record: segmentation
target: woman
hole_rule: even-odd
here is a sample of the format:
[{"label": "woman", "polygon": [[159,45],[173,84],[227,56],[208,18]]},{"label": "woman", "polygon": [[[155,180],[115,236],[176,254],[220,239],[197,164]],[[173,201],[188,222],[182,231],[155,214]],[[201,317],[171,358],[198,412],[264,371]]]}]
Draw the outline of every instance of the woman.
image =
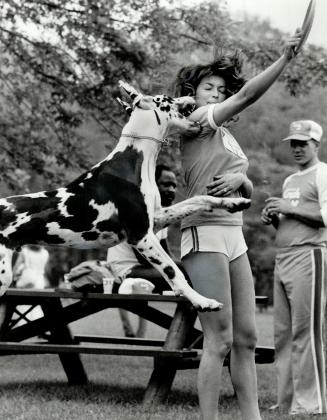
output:
[{"label": "woman", "polygon": [[[198,385],[200,408],[203,420],[218,420],[218,403],[223,362],[226,355],[231,349],[231,375],[242,415],[243,420],[257,420],[261,418],[259,413],[254,352],[256,344],[255,309],[255,299],[253,279],[247,255],[247,249],[242,232],[242,213],[231,214],[223,210],[218,209],[207,215],[186,217],[182,224],[182,262],[192,282],[194,289],[205,296],[216,299],[225,305],[220,312],[198,313],[204,334],[204,347],[198,375]],[[232,57],[221,57],[211,64],[193,66],[181,69],[175,83],[177,96],[191,95],[195,97],[196,108],[189,119],[200,122],[202,129],[196,137],[186,136],[182,139],[182,162],[184,170],[188,197],[204,194],[227,197],[243,196],[249,198],[252,193],[252,184],[246,175],[248,161],[235,139],[222,125],[255,101],[271,86],[294,56],[294,50],[300,39],[302,32],[298,31],[288,41],[282,56],[267,69],[246,83],[240,75],[241,64],[237,53]]]}]

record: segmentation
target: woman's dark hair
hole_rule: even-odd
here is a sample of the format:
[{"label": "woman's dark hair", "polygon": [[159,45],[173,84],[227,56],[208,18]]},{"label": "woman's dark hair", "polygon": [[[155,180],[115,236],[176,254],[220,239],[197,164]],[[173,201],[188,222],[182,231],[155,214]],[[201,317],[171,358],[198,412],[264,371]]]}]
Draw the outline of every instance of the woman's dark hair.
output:
[{"label": "woman's dark hair", "polygon": [[210,76],[218,76],[223,78],[226,84],[226,97],[231,96],[240,90],[245,83],[246,80],[242,77],[241,73],[243,61],[238,50],[232,54],[221,54],[211,63],[204,65],[193,65],[182,68],[178,73],[174,83],[174,97],[187,96],[194,96],[197,88],[203,78]]}]

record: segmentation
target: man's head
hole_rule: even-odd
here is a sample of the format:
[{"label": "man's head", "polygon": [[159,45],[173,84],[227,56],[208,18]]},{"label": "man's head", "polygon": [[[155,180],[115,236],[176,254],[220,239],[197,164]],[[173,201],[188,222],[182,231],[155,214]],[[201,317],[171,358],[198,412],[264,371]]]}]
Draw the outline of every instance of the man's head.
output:
[{"label": "man's head", "polygon": [[315,164],[318,160],[318,150],[323,133],[322,126],[311,120],[303,120],[299,121],[295,121],[290,124],[289,135],[281,141],[289,141],[293,157],[296,163],[301,169],[305,169]]},{"label": "man's head", "polygon": [[163,165],[157,165],[155,175],[157,185],[160,193],[162,206],[166,207],[171,205],[175,198],[176,190],[177,186],[177,182],[175,174],[169,166]]}]

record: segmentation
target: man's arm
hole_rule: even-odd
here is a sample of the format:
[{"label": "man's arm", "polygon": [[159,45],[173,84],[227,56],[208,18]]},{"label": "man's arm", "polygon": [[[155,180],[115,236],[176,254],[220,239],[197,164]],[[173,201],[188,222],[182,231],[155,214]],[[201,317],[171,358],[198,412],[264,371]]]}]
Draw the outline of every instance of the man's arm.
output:
[{"label": "man's arm", "polygon": [[292,217],[297,220],[298,220],[307,225],[312,227],[317,228],[325,227],[320,211],[315,213],[302,208],[297,207],[292,209],[292,211],[287,214],[288,217]]},{"label": "man's arm", "polygon": [[290,204],[289,200],[281,198],[275,197],[271,197],[266,200],[267,204],[266,208],[269,213],[280,213],[288,217],[296,219],[309,226],[315,228],[320,228],[325,227],[324,221],[321,214],[321,210],[314,211],[299,207],[294,207]]}]

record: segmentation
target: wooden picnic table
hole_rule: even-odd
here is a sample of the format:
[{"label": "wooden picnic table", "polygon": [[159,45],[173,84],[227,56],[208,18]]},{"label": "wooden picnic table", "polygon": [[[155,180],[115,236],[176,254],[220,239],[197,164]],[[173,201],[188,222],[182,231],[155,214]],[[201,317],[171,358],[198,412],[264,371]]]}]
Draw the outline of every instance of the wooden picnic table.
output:
[{"label": "wooden picnic table", "polygon": [[[153,295],[128,295],[93,293],[86,293],[49,289],[40,290],[30,289],[9,289],[1,299],[0,312],[0,356],[19,354],[34,354],[47,353],[58,354],[70,384],[84,384],[89,381],[80,357],[80,353],[154,357],[154,367],[144,395],[144,404],[154,404],[163,402],[169,393],[177,370],[181,369],[198,368],[203,342],[202,331],[195,327],[197,312],[184,297]],[[68,324],[108,308],[121,308],[133,313],[167,330],[167,334],[164,340],[143,338],[91,335],[73,335]],[[260,346],[256,352],[256,363],[272,363],[274,356],[274,348]],[[42,307],[43,315],[34,320],[29,320],[27,314],[37,306]],[[161,309],[158,301],[176,305],[172,316]],[[258,304],[266,302],[268,298],[258,295],[255,300]],[[20,310],[21,305],[27,305],[28,310]],[[23,325],[18,321],[25,320]],[[227,358],[224,364],[228,364]]]}]

